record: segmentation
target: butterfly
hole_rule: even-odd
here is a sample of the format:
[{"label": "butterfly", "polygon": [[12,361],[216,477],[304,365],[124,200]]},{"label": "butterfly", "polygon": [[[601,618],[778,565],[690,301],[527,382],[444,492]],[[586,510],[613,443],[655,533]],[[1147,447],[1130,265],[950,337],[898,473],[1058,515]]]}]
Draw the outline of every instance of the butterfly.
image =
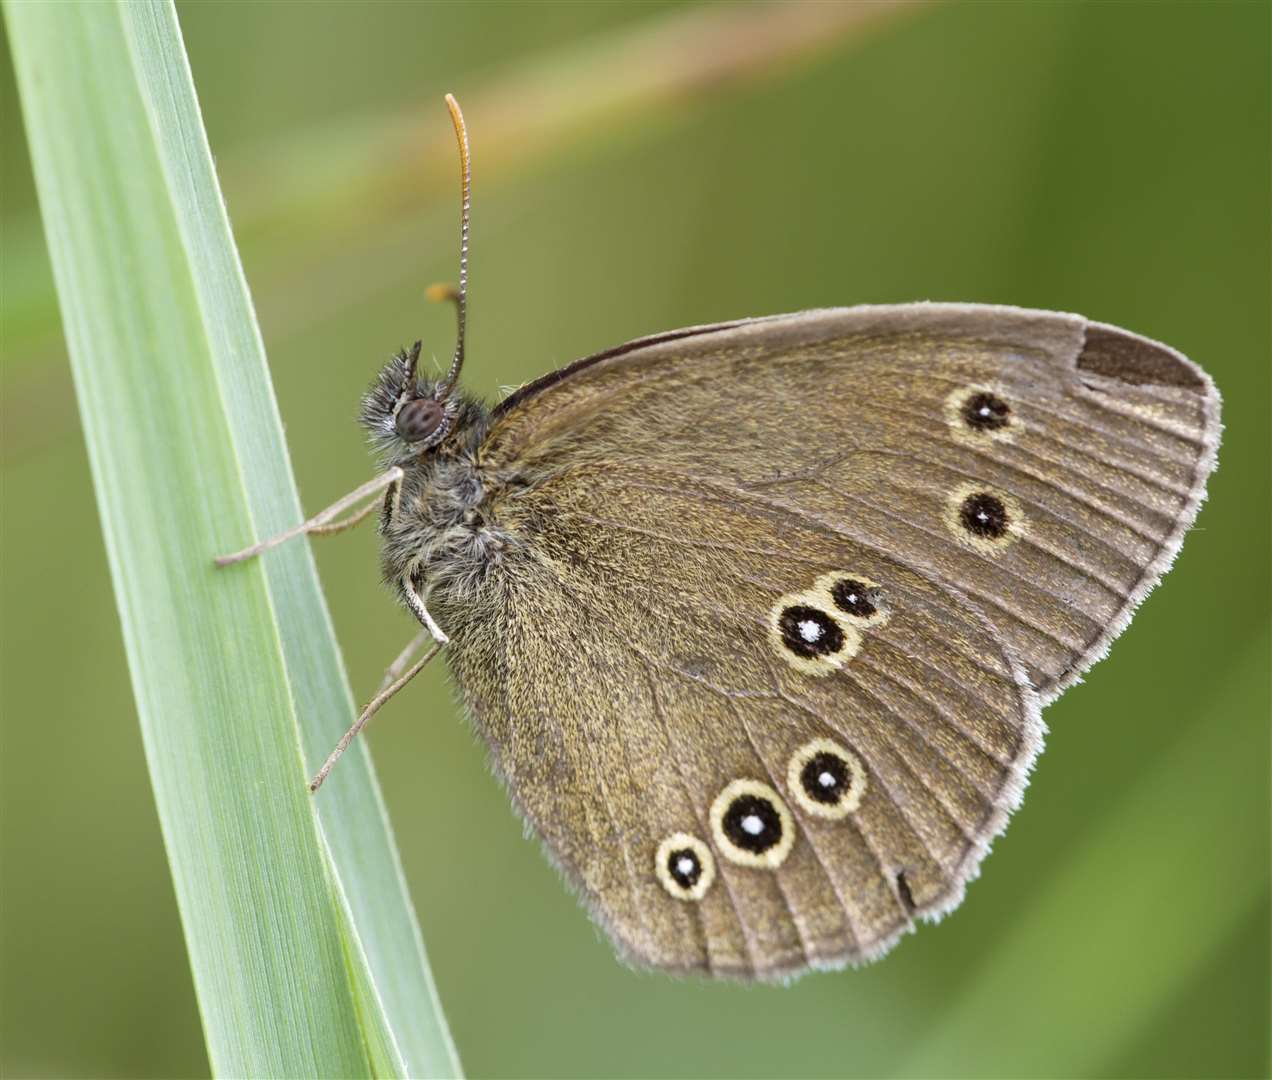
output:
[{"label": "butterfly", "polygon": [[980,304],[917,303],[818,310],[657,333],[583,359],[525,385],[491,408],[457,387],[465,349],[470,165],[463,115],[447,95],[461,154],[462,199],[460,271],[457,350],[445,378],[420,375],[420,343],[389,361],[363,400],[362,421],[386,467],[378,477],[297,528],[218,561],[247,559],[296,534],[336,532],[379,512],[384,577],[423,629],[310,786],[315,791],[362,724],[443,648],[462,698],[515,805],[622,956],[634,964],[744,978],[773,978],[880,957],[908,930],[955,907],[1022,795],[1044,738],[1041,710],[1102,656],[1176,556],[1217,460],[1220,397],[1201,368],[1164,344],[1077,315]]}]

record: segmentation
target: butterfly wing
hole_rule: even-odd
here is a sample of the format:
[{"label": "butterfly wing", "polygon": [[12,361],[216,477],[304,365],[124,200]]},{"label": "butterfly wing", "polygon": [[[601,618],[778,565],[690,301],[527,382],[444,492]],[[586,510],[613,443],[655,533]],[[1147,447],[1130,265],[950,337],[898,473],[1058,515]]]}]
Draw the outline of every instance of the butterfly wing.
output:
[{"label": "butterfly wing", "polygon": [[[1198,509],[1215,457],[1220,430],[1218,393],[1202,369],[1166,346],[1074,315],[979,305],[914,304],[819,311],[674,332],[590,357],[525,387],[500,405],[483,456],[495,468],[514,462],[527,473],[585,460],[652,463],[769,498],[775,509],[802,512],[962,589],[979,603],[1048,701],[1098,659],[1172,561]],[[957,525],[969,493],[998,498],[1009,521],[1001,538]],[[991,410],[969,424],[972,407]]]},{"label": "butterfly wing", "polygon": [[1018,798],[1042,737],[1038,705],[1096,658],[1170,561],[1198,505],[1217,441],[1217,396],[1204,374],[1168,349],[1073,316],[969,306],[916,305],[821,312],[680,332],[601,354],[518,392],[498,410],[480,457],[506,550],[473,597],[438,596],[456,675],[516,802],[601,922],[631,959],[668,968],[766,976],[879,955],[917,918],[952,908]]}]

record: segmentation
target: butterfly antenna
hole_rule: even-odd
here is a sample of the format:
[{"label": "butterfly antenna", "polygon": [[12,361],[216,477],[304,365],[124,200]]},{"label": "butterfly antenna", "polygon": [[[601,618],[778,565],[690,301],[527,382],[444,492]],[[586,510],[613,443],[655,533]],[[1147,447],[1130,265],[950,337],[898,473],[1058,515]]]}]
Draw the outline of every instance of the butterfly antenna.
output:
[{"label": "butterfly antenna", "polygon": [[457,382],[464,358],[466,323],[469,229],[471,190],[470,155],[467,133],[461,108],[452,94],[446,94],[445,100],[451,116],[457,139],[460,157],[462,190],[461,213],[460,265],[458,292],[450,296],[456,302],[458,325],[456,345],[451,366],[445,380],[438,392],[438,397],[443,398],[449,395]]}]

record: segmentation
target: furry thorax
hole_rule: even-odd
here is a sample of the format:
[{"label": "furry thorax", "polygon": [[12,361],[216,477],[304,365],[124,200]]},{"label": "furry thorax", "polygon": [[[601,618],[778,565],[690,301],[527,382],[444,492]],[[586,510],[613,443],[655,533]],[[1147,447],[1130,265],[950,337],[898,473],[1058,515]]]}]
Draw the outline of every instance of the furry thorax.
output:
[{"label": "furry thorax", "polygon": [[405,350],[389,360],[363,398],[360,418],[383,468],[399,467],[405,472],[400,488],[387,492],[380,522],[383,578],[404,602],[401,582],[408,576],[418,593],[442,614],[479,606],[483,587],[493,569],[512,556],[515,542],[495,518],[494,496],[508,487],[510,479],[483,470],[477,452],[489,426],[490,412],[482,402],[456,389],[445,398],[447,430],[439,444],[424,449],[403,439],[395,424],[396,413],[404,401],[436,397],[438,381],[417,378],[410,387],[411,365]]}]

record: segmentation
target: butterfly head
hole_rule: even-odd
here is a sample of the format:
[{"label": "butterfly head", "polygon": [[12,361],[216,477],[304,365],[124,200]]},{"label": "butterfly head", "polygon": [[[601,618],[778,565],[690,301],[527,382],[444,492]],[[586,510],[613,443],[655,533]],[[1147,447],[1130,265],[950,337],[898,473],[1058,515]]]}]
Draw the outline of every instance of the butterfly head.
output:
[{"label": "butterfly head", "polygon": [[399,352],[385,366],[363,398],[360,419],[375,447],[389,464],[403,464],[439,453],[449,443],[457,441],[467,443],[471,435],[480,430],[486,411],[483,406],[454,387],[449,378],[438,380],[420,378],[417,371],[422,343],[416,342],[411,349]]}]

